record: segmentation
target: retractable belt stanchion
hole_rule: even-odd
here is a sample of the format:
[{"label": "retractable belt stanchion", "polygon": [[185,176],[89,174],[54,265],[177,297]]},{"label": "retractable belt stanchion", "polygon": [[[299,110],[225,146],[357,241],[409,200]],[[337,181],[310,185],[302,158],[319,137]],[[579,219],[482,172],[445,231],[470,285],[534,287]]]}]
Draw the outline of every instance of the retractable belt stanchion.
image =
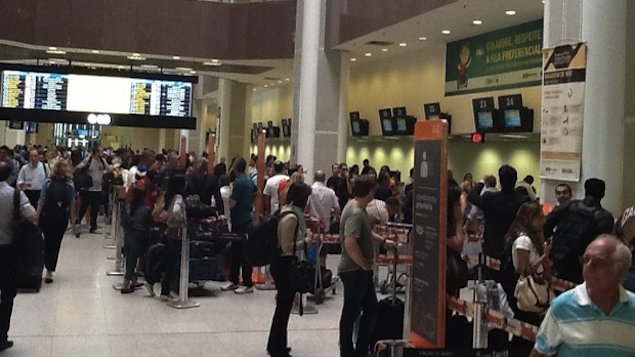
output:
[{"label": "retractable belt stanchion", "polygon": [[[109,276],[123,276],[123,255],[122,251],[123,245],[123,230],[120,224],[119,224],[121,212],[123,205],[123,200],[117,200],[116,211],[116,215],[113,222],[114,231],[115,249],[115,269],[106,273]],[[117,289],[116,283],[114,288]]]},{"label": "retractable belt stanchion", "polygon": [[190,245],[186,226],[181,229],[181,240],[182,244],[181,253],[180,274],[179,287],[179,300],[168,303],[168,305],[176,309],[196,308],[200,306],[200,304],[188,298],[189,274],[189,267]]},{"label": "retractable belt stanchion", "polygon": [[[116,232],[118,224],[118,220],[117,218],[119,214],[119,210],[117,208],[117,204],[118,200],[116,192],[117,190],[113,189],[109,194],[110,195],[109,204],[111,206],[110,219],[111,228],[110,232],[106,232],[105,235],[109,235],[110,239],[114,239]],[[113,243],[108,243],[104,244],[104,249],[116,249],[116,245],[114,241]],[[111,260],[115,260],[117,257],[108,257],[107,259]]]},{"label": "retractable belt stanchion", "polygon": [[483,254],[479,254],[478,258],[477,273],[477,279],[478,283],[474,288],[474,302],[475,300],[474,309],[473,332],[473,349],[483,349],[487,348],[488,342],[488,330],[484,316],[485,309],[483,305],[487,304],[487,300],[483,301],[479,298],[478,289],[478,284],[483,284],[484,280],[485,257]]}]

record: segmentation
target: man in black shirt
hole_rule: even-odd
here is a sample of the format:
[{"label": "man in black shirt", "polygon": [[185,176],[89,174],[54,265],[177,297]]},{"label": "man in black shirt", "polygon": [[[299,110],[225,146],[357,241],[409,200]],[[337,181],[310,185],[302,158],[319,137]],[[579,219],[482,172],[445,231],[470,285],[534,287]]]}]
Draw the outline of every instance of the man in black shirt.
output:
[{"label": "man in black shirt", "polygon": [[[347,177],[348,172],[348,168],[346,163],[340,163],[338,169],[339,176],[334,176],[330,178],[327,183],[327,187],[333,189],[337,196],[340,207],[344,207],[348,201],[352,191],[350,184]],[[335,166],[334,164],[333,169],[335,175]]]},{"label": "man in black shirt", "polygon": [[485,226],[483,251],[488,256],[500,259],[503,255],[505,248],[505,236],[509,229],[515,217],[520,206],[530,199],[527,195],[515,191],[515,184],[517,180],[517,171],[512,167],[508,165],[504,165],[499,168],[499,179],[501,186],[501,192],[486,192],[481,197],[481,192],[484,187],[484,183],[478,183],[470,192],[468,196],[468,201],[482,210],[485,218]]},{"label": "man in black shirt", "polygon": [[327,181],[327,187],[332,188],[336,185],[336,181],[338,180],[339,172],[339,165],[338,163],[334,163],[332,166],[332,175]]}]

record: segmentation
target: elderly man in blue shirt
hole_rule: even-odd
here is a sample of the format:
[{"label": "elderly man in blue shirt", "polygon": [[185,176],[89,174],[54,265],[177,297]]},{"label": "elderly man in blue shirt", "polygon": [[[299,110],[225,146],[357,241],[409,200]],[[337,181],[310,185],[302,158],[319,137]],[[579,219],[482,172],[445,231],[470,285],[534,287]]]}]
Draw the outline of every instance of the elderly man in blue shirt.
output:
[{"label": "elderly man in blue shirt", "polygon": [[532,357],[557,355],[561,357],[609,356],[613,357],[628,356],[635,356],[635,295],[625,290],[621,285],[631,264],[632,255],[630,249],[613,235],[601,235],[588,246],[583,256],[583,273],[584,283],[558,297],[552,304],[539,330]]}]

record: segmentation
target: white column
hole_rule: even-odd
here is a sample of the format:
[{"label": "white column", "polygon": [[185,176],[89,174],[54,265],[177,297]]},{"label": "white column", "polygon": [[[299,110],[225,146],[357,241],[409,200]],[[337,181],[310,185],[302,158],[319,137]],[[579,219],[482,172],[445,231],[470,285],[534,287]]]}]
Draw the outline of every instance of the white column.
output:
[{"label": "white column", "polygon": [[[584,41],[588,45],[585,97],[581,179],[577,184],[571,185],[577,198],[584,197],[584,180],[595,177],[605,180],[607,188],[603,206],[616,214],[622,210],[623,204],[624,131],[625,51],[627,0],[602,1],[598,0],[548,0],[545,5],[544,46],[549,47],[573,41]],[[542,180],[542,197],[548,202],[555,202],[553,190],[558,181]]]},{"label": "white column", "polygon": [[299,163],[307,170],[306,180],[310,183],[316,170],[328,170],[333,162],[345,160],[348,131],[347,98],[348,58],[339,51],[326,50],[325,40],[326,26],[326,1],[300,0],[297,6],[294,93],[294,117],[292,139],[292,161]]},{"label": "white column", "polygon": [[317,115],[318,61],[320,46],[321,23],[323,18],[321,1],[313,0],[299,0],[298,5],[298,11],[296,16],[301,17],[301,47],[300,76],[295,78],[295,86],[299,91],[299,103],[294,103],[298,108],[297,142],[302,144],[297,146],[297,158],[296,162],[300,163],[309,171],[308,178],[312,177],[314,172],[315,146],[315,135]]},{"label": "white column", "polygon": [[219,132],[217,137],[218,143],[218,157],[229,157],[229,148],[230,126],[231,102],[231,81],[226,79],[220,79],[219,84],[219,91],[220,95],[219,102],[220,108],[218,120],[219,120]]}]

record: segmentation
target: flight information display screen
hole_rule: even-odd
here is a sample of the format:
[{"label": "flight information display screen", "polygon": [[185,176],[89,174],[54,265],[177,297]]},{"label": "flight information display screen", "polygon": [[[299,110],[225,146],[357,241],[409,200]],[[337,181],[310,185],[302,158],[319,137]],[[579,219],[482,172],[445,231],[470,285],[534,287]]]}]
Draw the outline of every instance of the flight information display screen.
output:
[{"label": "flight information display screen", "polygon": [[164,80],[73,74],[65,74],[10,70],[3,70],[1,80],[1,107],[6,108],[37,109],[42,110],[88,112],[158,116],[191,117],[192,82]]}]

